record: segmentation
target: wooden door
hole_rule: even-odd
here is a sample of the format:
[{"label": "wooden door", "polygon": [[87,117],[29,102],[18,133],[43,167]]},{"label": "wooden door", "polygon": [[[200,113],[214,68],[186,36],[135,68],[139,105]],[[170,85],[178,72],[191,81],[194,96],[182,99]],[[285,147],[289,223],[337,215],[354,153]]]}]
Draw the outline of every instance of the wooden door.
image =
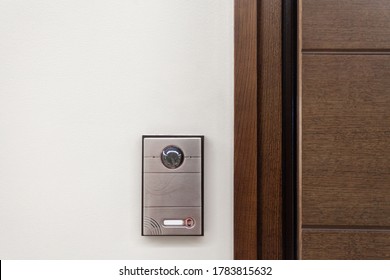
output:
[{"label": "wooden door", "polygon": [[299,238],[299,257],[303,259],[390,259],[390,0],[299,0],[299,45],[298,49],[299,63],[298,79],[299,83],[299,166]]},{"label": "wooden door", "polygon": [[235,259],[262,258],[343,259],[390,259],[390,27],[390,1],[384,0],[367,1],[363,0],[301,0],[297,2],[290,0],[263,1],[257,0],[235,0]]}]

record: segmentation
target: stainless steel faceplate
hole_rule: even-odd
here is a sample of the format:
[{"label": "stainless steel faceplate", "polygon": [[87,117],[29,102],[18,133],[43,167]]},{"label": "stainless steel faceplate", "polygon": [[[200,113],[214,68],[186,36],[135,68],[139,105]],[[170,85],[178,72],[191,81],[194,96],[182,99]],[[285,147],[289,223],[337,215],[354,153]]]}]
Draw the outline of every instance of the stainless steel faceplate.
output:
[{"label": "stainless steel faceplate", "polygon": [[143,136],[143,182],[142,191],[143,195],[142,208],[142,235],[203,235],[203,146],[204,136]]}]

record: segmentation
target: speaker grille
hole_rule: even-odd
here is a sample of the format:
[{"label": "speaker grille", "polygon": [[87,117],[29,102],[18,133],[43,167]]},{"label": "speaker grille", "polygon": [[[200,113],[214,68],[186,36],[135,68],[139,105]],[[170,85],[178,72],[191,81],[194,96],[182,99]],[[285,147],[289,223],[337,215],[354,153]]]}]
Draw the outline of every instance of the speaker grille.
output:
[{"label": "speaker grille", "polygon": [[143,223],[144,229],[144,235],[163,235],[162,229],[160,225],[157,221],[150,217],[145,216],[144,219],[144,225]]}]

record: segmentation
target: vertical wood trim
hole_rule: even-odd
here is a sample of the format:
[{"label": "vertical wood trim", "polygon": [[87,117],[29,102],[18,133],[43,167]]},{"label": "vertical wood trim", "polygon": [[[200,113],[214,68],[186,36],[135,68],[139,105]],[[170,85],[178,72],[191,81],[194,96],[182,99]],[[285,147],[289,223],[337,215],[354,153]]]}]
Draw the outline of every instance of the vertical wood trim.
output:
[{"label": "vertical wood trim", "polygon": [[283,259],[283,236],[282,219],[283,215],[282,210],[283,203],[282,190],[282,21],[282,0],[275,0],[271,1],[261,1],[258,24],[259,32],[258,56],[259,73],[259,97],[258,101],[259,111],[259,140],[258,144],[259,150],[260,198],[259,216],[260,234],[259,239],[261,243],[259,255],[260,259]]},{"label": "vertical wood trim", "polygon": [[258,152],[257,147],[257,0],[235,0],[234,15],[235,24],[234,47],[235,78],[234,82],[235,98],[234,113],[235,111],[234,136],[234,259],[257,259],[257,156]]},{"label": "vertical wood trim", "polygon": [[[290,89],[295,86],[295,46],[295,31],[291,25],[293,20],[290,14],[295,4],[292,0],[235,0],[235,149],[234,236],[234,259],[274,259],[295,258],[295,214],[287,213],[295,204],[295,194],[292,189],[285,188],[295,187],[295,157],[295,116],[293,111],[295,90]],[[283,14],[289,16],[288,22],[282,22]],[[282,38],[285,44],[286,48],[282,48]],[[287,65],[283,73],[283,65]]]},{"label": "vertical wood trim", "polygon": [[298,0],[298,24],[297,22],[298,29],[298,45],[297,49],[298,63],[298,77],[297,81],[298,85],[298,116],[297,120],[298,134],[298,196],[298,243],[298,259],[302,259],[302,197],[302,78],[301,80],[302,74],[302,23],[302,0]]}]

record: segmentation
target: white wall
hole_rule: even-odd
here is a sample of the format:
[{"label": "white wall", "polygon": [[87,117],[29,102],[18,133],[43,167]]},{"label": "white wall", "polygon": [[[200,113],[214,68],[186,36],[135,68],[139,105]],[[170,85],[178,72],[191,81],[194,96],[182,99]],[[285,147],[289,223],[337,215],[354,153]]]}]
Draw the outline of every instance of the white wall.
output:
[{"label": "white wall", "polygon": [[[0,0],[0,259],[228,259],[233,258],[233,0],[66,0],[6,1]],[[141,237],[141,134],[205,134],[205,237]]]}]

